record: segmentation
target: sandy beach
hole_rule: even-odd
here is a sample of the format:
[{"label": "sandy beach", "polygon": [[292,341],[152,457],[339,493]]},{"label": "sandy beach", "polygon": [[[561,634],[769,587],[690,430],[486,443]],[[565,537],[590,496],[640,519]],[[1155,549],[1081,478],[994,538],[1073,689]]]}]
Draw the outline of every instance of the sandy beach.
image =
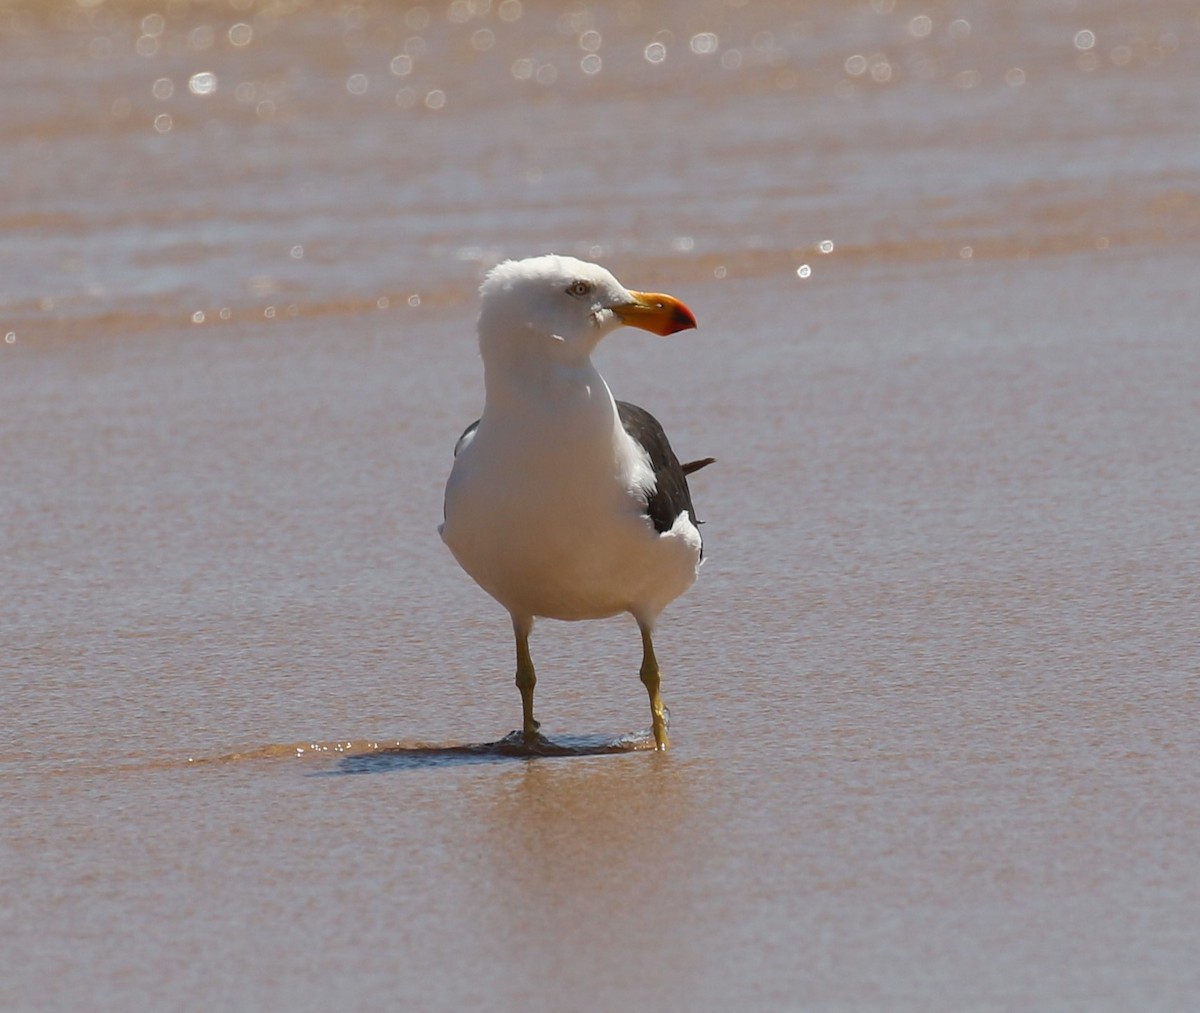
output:
[{"label": "sandy beach", "polygon": [[[0,695],[0,1005],[6,1009],[409,1009],[1186,1010],[1199,1004],[1200,621],[1200,294],[1200,13],[1184,2],[558,3],[475,0],[428,4],[58,0],[0,9]],[[664,339],[626,329],[607,338],[596,359],[615,394],[654,410],[683,458],[718,458],[692,481],[708,554],[698,584],[665,612],[656,635],[673,750],[526,760],[475,749],[520,725],[507,615],[460,571],[436,534],[454,441],[483,403],[474,328],[479,280],[497,260],[553,250],[606,264],[628,285],[685,299],[701,327]],[[629,618],[536,628],[539,715],[550,738],[587,746],[647,726],[636,629]]]}]

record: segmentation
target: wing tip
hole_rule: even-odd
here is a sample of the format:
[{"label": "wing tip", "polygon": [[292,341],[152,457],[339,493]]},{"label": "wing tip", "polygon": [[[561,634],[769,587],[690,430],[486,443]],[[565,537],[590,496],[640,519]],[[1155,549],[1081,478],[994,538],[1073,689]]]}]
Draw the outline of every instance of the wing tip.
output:
[{"label": "wing tip", "polygon": [[716,458],[708,457],[681,464],[681,468],[685,476],[690,475],[716,462]]}]

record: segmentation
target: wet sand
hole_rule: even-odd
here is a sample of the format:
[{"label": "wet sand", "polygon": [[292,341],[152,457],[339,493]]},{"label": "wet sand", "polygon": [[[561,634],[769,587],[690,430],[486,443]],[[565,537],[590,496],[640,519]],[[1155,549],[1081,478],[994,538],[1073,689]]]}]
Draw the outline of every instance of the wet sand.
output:
[{"label": "wet sand", "polygon": [[[237,3],[18,5],[0,14],[0,338],[0,802],[0,1006],[7,1008],[623,1008],[649,1002],[662,1009],[1190,1009],[1200,1000],[1198,654],[1200,518],[1198,310],[1200,23],[1191,4],[798,4],[443,4],[406,8]],[[602,751],[648,725],[633,622],[539,625],[533,642],[543,731],[579,756],[526,758],[488,747],[520,722],[506,616],[455,565],[435,534],[453,441],[482,401],[473,325],[478,278],[497,258],[554,249],[603,261],[630,285],[671,291],[696,310],[701,330],[661,341],[630,330],[608,338],[597,359],[616,395],[651,407],[683,455],[719,459],[692,482],[709,553],[698,585],[665,613],[657,637],[673,751]]]}]

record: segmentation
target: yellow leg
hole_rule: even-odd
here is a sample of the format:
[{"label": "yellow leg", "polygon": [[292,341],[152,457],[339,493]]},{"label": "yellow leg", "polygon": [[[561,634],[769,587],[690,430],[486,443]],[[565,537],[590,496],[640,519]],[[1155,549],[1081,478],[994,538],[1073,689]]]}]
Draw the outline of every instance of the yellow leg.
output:
[{"label": "yellow leg", "polygon": [[654,651],[649,627],[640,624],[643,647],[643,660],[639,676],[648,691],[652,714],[653,730],[657,750],[666,751],[669,746],[666,716],[660,693],[660,672]]},{"label": "yellow leg", "polygon": [[531,743],[536,739],[539,726],[533,715],[533,701],[536,675],[529,651],[528,642],[531,624],[514,619],[513,625],[516,642],[517,665],[515,682],[521,694],[523,715],[523,736],[526,743]]}]

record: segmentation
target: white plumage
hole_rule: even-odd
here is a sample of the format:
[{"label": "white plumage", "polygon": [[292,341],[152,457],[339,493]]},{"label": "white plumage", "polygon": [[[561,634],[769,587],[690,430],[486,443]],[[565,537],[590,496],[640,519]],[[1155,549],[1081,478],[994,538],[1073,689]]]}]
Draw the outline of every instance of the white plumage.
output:
[{"label": "white plumage", "polygon": [[650,692],[656,744],[665,750],[668,740],[650,632],[662,609],[694,582],[703,552],[685,475],[708,462],[680,465],[655,419],[640,408],[616,402],[590,356],[603,336],[626,323],[664,335],[696,325],[690,310],[671,296],[627,291],[606,269],[568,257],[548,256],[503,263],[490,272],[482,287],[478,329],[486,392],[483,416],[460,437],[446,491],[442,537],[463,569],[510,612],[517,643],[517,684],[522,693],[526,742],[538,737],[532,711],[534,673],[527,641],[535,616],[566,620],[600,619],[629,611],[642,631],[644,654],[641,677]]}]

